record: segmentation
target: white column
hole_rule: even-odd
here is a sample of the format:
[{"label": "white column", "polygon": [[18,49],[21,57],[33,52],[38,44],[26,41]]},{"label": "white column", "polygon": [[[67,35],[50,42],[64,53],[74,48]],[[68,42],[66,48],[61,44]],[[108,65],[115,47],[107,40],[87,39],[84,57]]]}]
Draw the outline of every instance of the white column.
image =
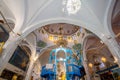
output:
[{"label": "white column", "polygon": [[5,43],[3,51],[1,56],[0,57],[0,76],[2,72],[7,64],[9,60],[13,54],[15,50],[18,45],[19,41],[17,41],[18,37],[16,37],[16,38],[12,36],[13,37],[10,37],[8,41]]},{"label": "white column", "polygon": [[86,60],[84,60],[83,63],[85,69],[86,75],[86,80],[90,80],[90,76],[88,67],[87,63],[88,65],[88,61]]},{"label": "white column", "polygon": [[25,80],[30,80],[32,74],[32,70],[34,65],[34,59],[31,59],[30,62],[28,70],[26,74]]},{"label": "white column", "polygon": [[83,65],[85,69],[86,75],[86,80],[90,80],[90,76],[88,66],[88,60],[86,56],[87,55],[85,46],[86,46],[87,41],[87,37],[92,35],[90,34],[86,34],[88,35],[85,35],[82,41],[83,49],[82,47],[83,51]]},{"label": "white column", "polygon": [[109,37],[111,38],[103,38],[103,39],[105,43],[108,47],[112,54],[114,58],[118,59],[117,60],[118,65],[120,66],[120,47],[116,41],[115,38]]},{"label": "white column", "polygon": [[85,51],[85,47],[83,50],[83,64],[85,69],[86,75],[86,80],[90,80],[90,76],[88,67],[88,63],[86,55],[87,53]]}]

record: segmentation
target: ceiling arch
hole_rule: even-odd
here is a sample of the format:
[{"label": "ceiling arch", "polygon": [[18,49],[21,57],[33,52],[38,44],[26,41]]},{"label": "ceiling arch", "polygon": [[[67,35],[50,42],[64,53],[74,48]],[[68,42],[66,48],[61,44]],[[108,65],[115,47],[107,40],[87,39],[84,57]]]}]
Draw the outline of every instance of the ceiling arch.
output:
[{"label": "ceiling arch", "polygon": [[[0,3],[0,11],[4,16],[6,19],[6,20],[10,20],[10,21],[15,23],[15,21],[16,21],[14,16],[12,12],[4,2],[5,1],[1,0]],[[2,16],[0,14],[0,20],[3,20]]]},{"label": "ceiling arch", "polygon": [[[36,1],[28,0],[11,0],[13,1],[6,0],[2,1],[7,5],[3,8],[5,8],[10,10],[14,17],[15,18],[11,17],[15,20],[15,26],[14,31],[17,33],[21,34],[20,38],[18,39],[17,40],[25,38],[25,37],[33,31],[45,25],[56,23],[66,23],[73,24],[79,26],[80,26],[89,30],[99,37],[101,39],[105,38],[104,39],[104,43],[106,41],[108,41],[107,37],[114,38],[114,36],[111,31],[111,25],[107,25],[110,24],[111,24],[109,19],[111,19],[111,13],[112,9],[110,8],[113,8],[115,3],[115,0],[106,0],[108,1],[102,0],[98,1],[94,0],[81,0],[81,8],[76,14],[72,14],[70,15],[63,11],[62,12],[63,7],[62,2],[64,0],[34,0]],[[109,44],[110,40],[108,43]],[[4,5],[3,3],[2,5]],[[11,16],[10,14],[9,16]]]},{"label": "ceiling arch", "polygon": [[[98,55],[105,56],[107,59],[114,60],[113,55],[112,51],[111,53],[110,50],[107,46],[108,45],[106,45],[102,42],[101,41],[98,37],[92,34],[89,34],[88,36],[87,34],[82,43],[83,45],[83,56],[85,59],[85,60],[89,59],[87,58],[90,57],[91,54],[91,56],[97,54]],[[90,55],[88,57],[85,55]]]},{"label": "ceiling arch", "polygon": [[[47,20],[44,20],[39,22],[33,25],[29,26],[30,27],[23,30],[22,35],[24,37],[33,31],[40,28],[41,27],[49,24],[54,24],[54,23],[68,23],[69,24],[77,25],[77,26],[84,26],[83,28],[85,28],[89,30],[95,34],[100,37],[100,36],[102,37],[101,34],[103,33],[101,31],[98,31],[98,29],[97,28],[95,29],[95,28],[92,28],[92,27],[94,27],[94,25],[88,25],[87,27],[86,24],[83,24],[80,22],[76,20],[73,19],[69,19],[69,18],[52,18]],[[91,27],[91,26],[93,26]],[[91,28],[90,27],[91,27]]]}]

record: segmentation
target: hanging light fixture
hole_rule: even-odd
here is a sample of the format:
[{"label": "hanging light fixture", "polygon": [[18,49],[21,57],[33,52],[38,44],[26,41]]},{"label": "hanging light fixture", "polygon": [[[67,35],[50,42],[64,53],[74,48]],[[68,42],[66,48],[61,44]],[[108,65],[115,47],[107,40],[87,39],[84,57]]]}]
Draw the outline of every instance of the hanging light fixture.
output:
[{"label": "hanging light fixture", "polygon": [[80,10],[81,6],[81,1],[79,0],[63,0],[63,5],[66,6],[62,9],[65,11],[65,9],[68,13],[69,14],[75,14]]}]

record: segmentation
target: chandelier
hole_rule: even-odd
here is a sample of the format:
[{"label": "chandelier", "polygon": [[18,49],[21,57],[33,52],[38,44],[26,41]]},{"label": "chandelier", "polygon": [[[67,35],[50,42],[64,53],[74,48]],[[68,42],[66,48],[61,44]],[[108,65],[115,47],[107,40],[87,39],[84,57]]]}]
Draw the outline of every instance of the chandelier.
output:
[{"label": "chandelier", "polygon": [[72,42],[73,40],[72,36],[64,37],[66,36],[59,36],[61,35],[58,36],[54,35],[56,36],[52,35],[49,35],[48,38],[49,40],[53,41],[56,45],[61,46],[59,45],[65,46],[69,43],[67,42]]},{"label": "chandelier", "polygon": [[64,10],[68,12],[68,14],[76,14],[80,9],[81,5],[81,1],[79,0],[63,0],[63,2]]}]

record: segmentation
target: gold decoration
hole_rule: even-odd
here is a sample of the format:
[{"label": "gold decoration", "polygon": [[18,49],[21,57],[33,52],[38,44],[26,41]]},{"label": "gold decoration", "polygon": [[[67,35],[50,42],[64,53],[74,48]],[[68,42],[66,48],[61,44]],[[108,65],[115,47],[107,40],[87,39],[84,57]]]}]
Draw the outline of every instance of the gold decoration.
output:
[{"label": "gold decoration", "polygon": [[18,77],[15,73],[12,78],[12,80],[17,80]]},{"label": "gold decoration", "polygon": [[67,41],[63,39],[59,39],[61,40],[56,41],[56,44],[59,46],[66,46],[67,45]]},{"label": "gold decoration", "polygon": [[76,40],[74,40],[74,44],[77,44],[79,42]]},{"label": "gold decoration", "polygon": [[78,38],[80,36],[80,32],[78,32],[77,34]]},{"label": "gold decoration", "polygon": [[72,37],[70,36],[68,36],[67,39],[70,43],[72,41]]},{"label": "gold decoration", "polygon": [[53,41],[54,39],[52,35],[50,35],[49,38],[49,40]]},{"label": "gold decoration", "polygon": [[1,54],[3,50],[4,42],[0,42],[0,54]]},{"label": "gold decoration", "polygon": [[62,40],[63,38],[63,36],[59,36],[59,40]]}]

